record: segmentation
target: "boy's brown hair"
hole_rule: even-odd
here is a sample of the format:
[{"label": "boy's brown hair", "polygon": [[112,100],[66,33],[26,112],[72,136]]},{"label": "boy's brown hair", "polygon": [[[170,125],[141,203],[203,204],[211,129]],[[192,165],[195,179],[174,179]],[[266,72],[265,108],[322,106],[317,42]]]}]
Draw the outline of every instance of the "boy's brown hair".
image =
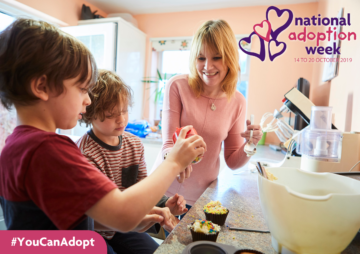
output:
[{"label": "boy's brown hair", "polygon": [[91,101],[92,101],[90,105],[86,107],[86,112],[80,121],[86,123],[86,126],[90,125],[92,121],[99,118],[101,122],[105,120],[105,112],[109,110],[113,116],[113,108],[121,103],[125,103],[128,107],[132,105],[132,89],[123,82],[119,76],[115,73],[111,71],[107,70],[99,70],[98,77],[95,86],[90,90],[89,94]]},{"label": "boy's brown hair", "polygon": [[59,95],[64,91],[63,80],[74,78],[79,76],[79,84],[83,83],[87,80],[89,71],[91,73],[91,77],[89,81],[89,87],[95,83],[97,76],[97,69],[95,61],[89,50],[77,39],[52,25],[42,21],[27,19],[17,19],[6,29],[0,33],[0,100],[6,109],[10,109],[12,105],[28,105],[34,103],[38,98],[31,93],[30,84],[33,79],[46,75],[48,87]]}]

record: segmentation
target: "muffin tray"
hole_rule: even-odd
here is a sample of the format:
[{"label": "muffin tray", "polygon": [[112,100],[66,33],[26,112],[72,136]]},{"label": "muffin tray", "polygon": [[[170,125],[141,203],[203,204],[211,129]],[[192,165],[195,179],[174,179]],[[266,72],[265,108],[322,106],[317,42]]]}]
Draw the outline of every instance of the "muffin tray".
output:
[{"label": "muffin tray", "polygon": [[207,241],[198,241],[190,244],[186,247],[182,253],[183,254],[248,254],[252,253],[257,254],[262,254],[264,253],[255,250],[245,249],[238,249],[233,246]]}]

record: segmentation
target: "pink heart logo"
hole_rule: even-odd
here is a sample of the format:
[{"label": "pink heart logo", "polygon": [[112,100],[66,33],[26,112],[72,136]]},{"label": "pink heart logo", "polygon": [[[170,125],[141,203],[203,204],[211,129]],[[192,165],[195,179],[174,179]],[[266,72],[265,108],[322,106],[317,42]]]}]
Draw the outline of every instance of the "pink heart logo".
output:
[{"label": "pink heart logo", "polygon": [[[266,41],[269,42],[270,40],[271,25],[269,21],[268,20],[264,20],[260,23],[262,24],[255,24],[253,27],[254,32],[261,38]],[[264,21],[266,25],[264,27]],[[262,36],[265,34],[266,34],[266,36]],[[267,26],[267,30],[266,28]]]}]

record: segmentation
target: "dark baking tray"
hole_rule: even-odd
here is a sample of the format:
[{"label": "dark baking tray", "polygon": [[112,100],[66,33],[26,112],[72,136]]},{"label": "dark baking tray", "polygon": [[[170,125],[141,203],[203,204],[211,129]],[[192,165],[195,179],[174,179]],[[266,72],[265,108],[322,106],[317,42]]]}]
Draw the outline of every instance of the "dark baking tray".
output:
[{"label": "dark baking tray", "polygon": [[253,251],[253,253],[257,253],[261,254],[263,253],[255,250],[245,249],[238,249],[233,246],[223,244],[214,242],[206,241],[198,241],[192,243],[188,245],[187,246],[182,253],[183,254],[241,254],[242,251],[249,251],[247,252]]}]

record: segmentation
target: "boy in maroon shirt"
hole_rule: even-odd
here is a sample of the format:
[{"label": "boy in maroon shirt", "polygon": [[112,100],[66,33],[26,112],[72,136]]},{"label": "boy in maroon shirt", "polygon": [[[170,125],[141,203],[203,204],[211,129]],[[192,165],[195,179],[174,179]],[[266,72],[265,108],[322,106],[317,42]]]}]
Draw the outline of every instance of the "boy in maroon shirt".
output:
[{"label": "boy in maroon shirt", "polygon": [[96,64],[91,54],[81,42],[46,22],[27,19],[18,19],[0,34],[0,101],[8,110],[14,105],[17,111],[18,126],[8,138],[0,157],[0,201],[4,212],[5,222],[8,229],[92,229],[93,225],[88,217],[96,220],[99,224],[117,231],[144,231],[156,222],[171,225],[169,210],[154,207],[178,174],[184,170],[195,157],[203,153],[206,147],[201,137],[197,136],[185,139],[186,132],[191,128],[186,128],[165,162],[151,176],[122,192],[103,174],[89,163],[74,143],[69,138],[55,134],[56,128],[67,129],[73,128],[91,102],[88,91],[93,85],[97,77]]}]

